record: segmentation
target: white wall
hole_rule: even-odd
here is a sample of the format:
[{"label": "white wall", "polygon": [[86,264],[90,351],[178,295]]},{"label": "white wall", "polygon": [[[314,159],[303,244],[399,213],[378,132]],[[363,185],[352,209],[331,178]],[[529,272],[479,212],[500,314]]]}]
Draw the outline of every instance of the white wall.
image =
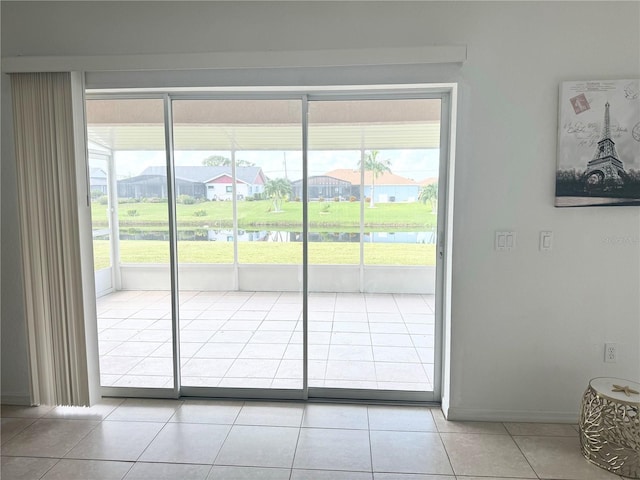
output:
[{"label": "white wall", "polygon": [[[455,77],[446,75],[454,70],[428,67],[218,72],[210,76],[219,82],[245,84],[335,82],[460,81],[460,99],[455,196],[450,414],[458,418],[575,420],[580,398],[589,378],[601,375],[640,379],[640,211],[633,207],[561,209],[553,208],[558,86],[562,80],[640,77],[640,3],[601,2],[446,2],[375,2],[365,5],[355,2],[213,3],[162,2],[156,5],[108,2],[32,3],[2,2],[2,55],[79,55],[391,47],[442,44],[468,44],[468,60]],[[517,251],[499,254],[492,249],[495,230],[517,231]],[[555,243],[552,252],[541,254],[537,248],[539,230],[553,230]],[[619,343],[619,363],[603,364],[604,341]],[[7,358],[22,371],[25,355],[3,350],[3,374]],[[3,154],[2,196],[12,184],[11,173],[5,178]],[[10,330],[22,328],[18,317],[7,322]]]},{"label": "white wall", "polygon": [[[345,265],[308,265],[309,292],[346,292],[426,294],[435,294],[435,267],[431,266],[422,267],[364,266],[362,281],[359,266]],[[300,291],[302,283],[301,277],[302,267],[298,265],[239,264],[237,278],[233,264],[184,264],[179,266],[178,276],[181,290],[224,291],[235,288],[241,291],[274,291],[295,292]],[[168,265],[126,264],[119,267],[122,290],[167,290],[170,285],[170,269]],[[96,285],[106,285],[105,276],[111,272],[109,268],[96,272]],[[98,288],[98,295],[108,293],[106,288]],[[265,277],[270,279],[269,284],[265,284]]]}]

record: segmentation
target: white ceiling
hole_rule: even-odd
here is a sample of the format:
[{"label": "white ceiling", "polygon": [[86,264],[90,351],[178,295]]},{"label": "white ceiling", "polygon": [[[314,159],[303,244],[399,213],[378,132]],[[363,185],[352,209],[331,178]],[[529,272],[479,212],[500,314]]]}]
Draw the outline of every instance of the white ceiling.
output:
[{"label": "white ceiling", "polygon": [[[313,150],[383,149],[412,149],[439,148],[440,122],[413,122],[393,124],[367,124],[313,125],[309,127],[309,148]],[[234,150],[238,151],[259,150],[300,150],[302,146],[302,133],[300,125],[201,125],[189,124],[174,126],[174,145],[177,150],[198,150],[205,151]],[[88,125],[89,140],[112,150],[163,150],[165,146],[164,130],[162,125],[109,125]]]}]

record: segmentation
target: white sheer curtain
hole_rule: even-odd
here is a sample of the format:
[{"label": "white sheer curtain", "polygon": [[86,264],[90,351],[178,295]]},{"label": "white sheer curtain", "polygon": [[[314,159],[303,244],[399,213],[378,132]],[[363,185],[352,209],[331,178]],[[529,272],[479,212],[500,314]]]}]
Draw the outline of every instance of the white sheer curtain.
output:
[{"label": "white sheer curtain", "polygon": [[83,309],[73,127],[70,73],[23,73],[11,75],[18,186],[18,195],[23,268],[24,272],[27,331],[29,346],[32,403],[52,405],[89,405],[89,395]]}]

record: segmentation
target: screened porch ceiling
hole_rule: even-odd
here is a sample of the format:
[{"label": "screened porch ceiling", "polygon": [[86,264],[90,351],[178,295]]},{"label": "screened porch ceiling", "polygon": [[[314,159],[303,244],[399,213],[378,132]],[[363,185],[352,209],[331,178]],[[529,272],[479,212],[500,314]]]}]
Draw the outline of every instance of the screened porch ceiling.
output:
[{"label": "screened porch ceiling", "polygon": [[[299,100],[177,100],[172,103],[174,124],[174,144],[176,150],[222,151],[297,150],[302,149],[301,104]],[[318,151],[365,149],[429,149],[440,148],[440,99],[402,100],[377,100],[328,102],[311,102],[309,112],[309,149]],[[165,148],[163,100],[159,99],[136,99],[132,100],[88,100],[87,106],[88,139],[106,148],[121,151],[161,150]]]}]

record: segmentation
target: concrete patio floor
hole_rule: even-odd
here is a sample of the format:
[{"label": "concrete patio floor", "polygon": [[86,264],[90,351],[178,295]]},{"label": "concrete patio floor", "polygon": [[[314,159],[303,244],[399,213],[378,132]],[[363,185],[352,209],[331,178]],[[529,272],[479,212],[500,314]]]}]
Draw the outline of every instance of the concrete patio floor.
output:
[{"label": "concrete patio floor", "polygon": [[[389,294],[310,293],[309,301],[309,387],[316,387],[424,391],[433,390],[434,336],[434,295]],[[302,295],[289,292],[213,292],[181,291],[180,296],[181,373],[183,386],[302,389]],[[119,291],[97,299],[101,379],[102,386],[143,387],[169,387],[173,386],[172,371],[171,321],[170,293],[166,291]]]}]

